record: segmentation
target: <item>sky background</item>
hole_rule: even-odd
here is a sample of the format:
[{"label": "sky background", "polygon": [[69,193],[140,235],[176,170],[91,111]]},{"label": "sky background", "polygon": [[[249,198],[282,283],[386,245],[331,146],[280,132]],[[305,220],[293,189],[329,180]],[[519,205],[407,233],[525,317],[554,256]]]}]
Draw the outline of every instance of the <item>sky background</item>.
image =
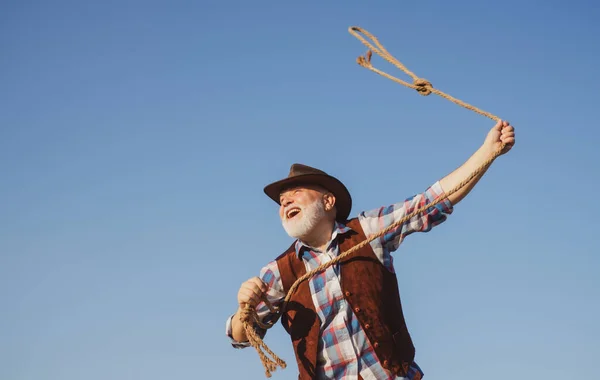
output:
[{"label": "sky background", "polygon": [[[265,184],[286,176],[292,162],[320,167],[345,182],[354,197],[353,213],[401,201],[424,189],[463,163],[480,145],[494,122],[435,96],[424,97],[356,65],[355,60],[366,48],[346,30],[355,24],[375,34],[393,55],[437,88],[510,121],[517,130],[517,145],[500,159],[445,223],[427,234],[411,235],[396,253],[396,265],[406,317],[426,379],[595,379],[600,351],[600,245],[598,241],[599,132],[597,114],[599,101],[600,7],[593,1],[352,1],[255,2],[239,1],[2,1],[0,2],[0,361],[0,380],[264,379],[264,370],[254,349],[233,350],[225,335],[225,319],[235,311],[238,287],[291,244],[277,217],[276,205],[261,192]],[[297,379],[296,364],[287,333],[279,325],[269,331],[265,342],[290,365],[274,374],[273,379]],[[375,55],[375,66],[402,77],[402,73]]]}]

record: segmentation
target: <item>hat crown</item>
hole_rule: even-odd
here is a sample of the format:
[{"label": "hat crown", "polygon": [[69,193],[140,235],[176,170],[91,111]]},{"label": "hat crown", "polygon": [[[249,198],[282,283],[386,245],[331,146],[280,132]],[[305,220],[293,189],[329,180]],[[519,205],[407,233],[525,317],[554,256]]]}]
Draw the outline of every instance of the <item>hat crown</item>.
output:
[{"label": "hat crown", "polygon": [[324,171],[305,165],[297,163],[293,164],[292,163],[288,176],[288,178],[290,178],[302,175],[312,174],[316,174],[327,175]]}]

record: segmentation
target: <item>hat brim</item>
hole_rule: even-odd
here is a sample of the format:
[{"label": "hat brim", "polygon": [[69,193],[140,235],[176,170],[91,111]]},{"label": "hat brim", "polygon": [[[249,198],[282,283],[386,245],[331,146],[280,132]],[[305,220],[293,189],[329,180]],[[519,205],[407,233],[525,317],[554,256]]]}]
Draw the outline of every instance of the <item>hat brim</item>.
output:
[{"label": "hat brim", "polygon": [[266,195],[278,204],[280,204],[280,195],[284,189],[296,186],[307,185],[316,185],[324,188],[333,193],[336,199],[336,206],[337,210],[336,221],[346,221],[350,213],[352,206],[352,199],[350,193],[343,183],[334,177],[324,174],[318,174],[312,173],[310,174],[304,174],[280,180],[267,185],[264,189]]}]

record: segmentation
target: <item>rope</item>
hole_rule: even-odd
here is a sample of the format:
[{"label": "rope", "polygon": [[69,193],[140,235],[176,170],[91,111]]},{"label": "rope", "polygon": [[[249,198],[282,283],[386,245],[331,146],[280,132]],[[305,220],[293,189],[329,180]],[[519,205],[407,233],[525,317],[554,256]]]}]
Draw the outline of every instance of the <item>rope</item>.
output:
[{"label": "rope", "polygon": [[[271,372],[275,371],[279,365],[282,369],[286,369],[286,363],[273,352],[268,347],[257,333],[253,327],[252,322],[257,323],[262,329],[269,329],[276,323],[269,324],[265,324],[260,321],[255,311],[251,307],[247,307],[241,311],[240,320],[242,321],[249,343],[256,349],[265,369],[267,377],[271,377]],[[273,307],[265,297],[263,297],[263,301],[273,313],[278,313],[277,309]]]},{"label": "rope", "polygon": [[[409,70],[400,62],[390,54],[381,44],[378,39],[367,31],[359,27],[350,27],[348,31],[370,49],[365,56],[358,56],[357,63],[362,66],[395,82],[418,91],[422,96],[427,96],[433,93],[451,101],[456,104],[483,116],[487,117],[498,122],[498,117],[491,114],[453,97],[439,90],[435,89],[429,81],[419,77]],[[376,53],[384,59],[398,68],[414,79],[412,84],[397,78],[371,66],[372,51]],[[359,33],[363,34],[373,41],[377,47],[373,46],[370,42],[366,41]]]},{"label": "rope", "polygon": [[[415,75],[389,53],[372,34],[359,27],[350,27],[348,31],[369,48],[365,56],[358,56],[357,63],[361,66],[370,70],[395,82],[417,91],[423,96],[427,96],[433,93],[453,102],[458,105],[496,121],[501,120],[496,116],[490,114],[434,88],[429,81]],[[445,196],[427,204],[407,215],[378,233],[370,235],[367,239],[340,254],[335,258],[298,278],[290,288],[280,307],[274,307],[264,296],[262,299],[269,309],[279,317],[286,309],[287,304],[294,293],[302,282],[333,265],[338,263],[353,253],[363,248],[374,240],[397,228],[415,216],[430,208],[435,206],[455,193],[488,168],[495,159],[501,155],[506,145],[502,144],[491,157],[476,169],[464,180],[452,189],[445,192]],[[278,320],[265,324],[260,321],[255,310],[248,306],[241,313],[240,318],[250,343],[257,351],[265,369],[267,377],[271,378],[271,372],[275,371],[278,366],[285,369],[286,363],[273,353],[257,334],[253,327],[255,323],[263,329],[271,328]],[[376,53],[384,59],[403,71],[413,79],[412,84],[404,81],[373,67],[371,63],[372,52]],[[362,37],[359,33],[364,34],[374,42],[376,47]]]}]

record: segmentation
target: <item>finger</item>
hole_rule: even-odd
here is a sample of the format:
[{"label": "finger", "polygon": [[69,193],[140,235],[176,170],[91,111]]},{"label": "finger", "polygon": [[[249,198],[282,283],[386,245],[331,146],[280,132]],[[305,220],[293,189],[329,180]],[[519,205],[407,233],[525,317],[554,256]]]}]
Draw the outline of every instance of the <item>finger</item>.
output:
[{"label": "finger", "polygon": [[511,137],[513,138],[515,137],[515,133],[513,132],[505,132],[507,133],[502,133],[501,138],[507,138]]},{"label": "finger", "polygon": [[264,292],[263,289],[266,289],[266,285],[257,277],[248,280],[241,285],[240,290],[241,291],[242,289],[246,289],[255,293],[259,295],[260,296]]},{"label": "finger", "polygon": [[266,292],[267,290],[267,286],[260,278],[256,277],[253,278],[248,281],[250,281],[256,285],[262,292]]},{"label": "finger", "polygon": [[501,131],[503,127],[503,122],[502,120],[498,120],[497,122],[492,129],[494,130]]},{"label": "finger", "polygon": [[245,303],[251,305],[249,306],[254,306],[259,303],[260,300],[260,296],[250,289],[245,288],[240,291],[238,298],[238,300],[240,304]]},{"label": "finger", "polygon": [[248,282],[244,284],[243,289],[248,292],[252,292],[255,296],[260,298],[262,296],[263,292],[259,287],[259,286],[252,282]]},{"label": "finger", "polygon": [[246,309],[247,308],[255,309],[255,307],[252,303],[246,302],[240,302],[239,305],[239,309],[242,310]]}]

